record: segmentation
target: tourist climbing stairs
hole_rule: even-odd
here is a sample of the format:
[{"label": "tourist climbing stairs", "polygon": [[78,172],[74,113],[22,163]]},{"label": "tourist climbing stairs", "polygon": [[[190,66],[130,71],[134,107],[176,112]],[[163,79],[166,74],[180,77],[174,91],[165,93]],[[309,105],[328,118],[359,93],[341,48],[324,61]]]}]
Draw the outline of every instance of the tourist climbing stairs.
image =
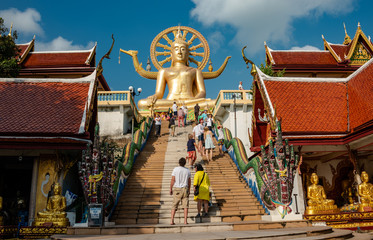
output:
[{"label": "tourist climbing stairs", "polygon": [[[112,219],[117,225],[128,224],[169,224],[171,220],[170,216],[172,204],[172,197],[169,193],[172,170],[177,166],[179,158],[186,156],[186,144],[188,137],[188,133],[192,133],[192,126],[180,127],[176,127],[176,137],[170,136],[166,120],[162,125],[160,137],[155,137],[154,131],[150,136],[149,140],[144,149],[138,156],[131,174],[124,189],[118,205],[113,215]],[[190,194],[189,199],[190,204],[188,218],[188,223],[210,222],[227,222],[238,221],[259,220],[264,213],[263,209],[245,182],[240,175],[236,167],[227,154],[223,156],[218,156],[218,150],[215,148],[213,161],[208,162],[199,155],[196,161],[202,163],[210,179],[212,196],[212,204],[209,209],[209,217],[196,218],[197,212],[197,208],[196,203],[193,199],[193,194]],[[175,220],[175,224],[184,224],[184,212],[180,208],[176,213]],[[194,169],[190,169],[192,174],[192,181],[193,183]]]},{"label": "tourist climbing stairs", "polygon": [[214,158],[213,156],[213,161],[207,162],[209,163],[204,166],[209,175],[212,189],[213,189],[216,201],[220,211],[220,216],[223,222],[247,221],[254,220],[260,220],[261,216],[266,213],[239,172],[235,164],[227,153],[220,155],[216,149]]},{"label": "tourist climbing stairs", "polygon": [[[106,239],[122,239],[123,236],[114,237],[109,235],[122,235],[133,234],[134,239],[226,239],[230,238],[239,239],[318,239],[344,239],[352,237],[351,231],[341,230],[334,230],[328,227],[310,227],[306,221],[276,222],[262,221],[261,217],[265,212],[240,174],[236,166],[227,153],[223,155],[218,155],[218,149],[214,150],[213,161],[208,162],[199,155],[196,161],[202,163],[210,179],[212,195],[212,205],[209,210],[209,217],[196,218],[197,210],[196,203],[193,199],[193,193],[189,197],[189,203],[188,225],[184,225],[184,213],[182,209],[178,210],[175,217],[175,226],[170,226],[171,216],[172,197],[169,193],[172,169],[178,165],[179,158],[186,156],[187,135],[193,131],[191,126],[176,128],[176,137],[169,136],[168,121],[162,121],[161,137],[156,137],[153,129],[145,146],[138,156],[115,211],[110,219],[115,225],[98,228],[82,228],[77,227],[69,228],[67,236],[56,236],[51,239],[69,239],[69,235],[102,235]],[[192,170],[192,178],[194,175],[194,170]]]}]

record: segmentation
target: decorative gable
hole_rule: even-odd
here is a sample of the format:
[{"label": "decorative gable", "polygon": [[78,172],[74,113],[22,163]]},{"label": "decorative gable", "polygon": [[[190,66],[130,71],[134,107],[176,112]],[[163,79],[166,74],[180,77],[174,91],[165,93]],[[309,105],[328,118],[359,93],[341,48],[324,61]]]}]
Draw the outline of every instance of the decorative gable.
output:
[{"label": "decorative gable", "polygon": [[360,42],[359,41],[356,45],[356,46],[350,59],[351,63],[351,65],[362,65],[368,61],[372,58],[372,56],[365,46]]}]

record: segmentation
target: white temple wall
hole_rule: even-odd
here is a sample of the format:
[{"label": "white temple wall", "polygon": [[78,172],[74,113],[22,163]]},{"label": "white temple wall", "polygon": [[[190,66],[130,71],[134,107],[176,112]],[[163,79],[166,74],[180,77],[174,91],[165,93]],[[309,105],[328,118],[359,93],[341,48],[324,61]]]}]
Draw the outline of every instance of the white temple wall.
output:
[{"label": "white temple wall", "polygon": [[131,127],[132,117],[127,115],[130,111],[129,107],[124,108],[123,106],[116,106],[112,107],[98,107],[98,121],[100,125],[100,136],[112,136],[112,137],[125,135]]},{"label": "white temple wall", "polygon": [[[243,142],[248,158],[253,154],[250,150],[249,130],[251,132],[252,114],[252,105],[240,105],[236,106],[236,122],[234,115],[235,115],[233,105],[225,107],[225,111],[221,114],[214,117],[221,121],[222,126],[229,129],[232,133],[232,137],[236,137],[235,132],[237,133],[237,137]],[[238,130],[235,131],[235,125]]]}]

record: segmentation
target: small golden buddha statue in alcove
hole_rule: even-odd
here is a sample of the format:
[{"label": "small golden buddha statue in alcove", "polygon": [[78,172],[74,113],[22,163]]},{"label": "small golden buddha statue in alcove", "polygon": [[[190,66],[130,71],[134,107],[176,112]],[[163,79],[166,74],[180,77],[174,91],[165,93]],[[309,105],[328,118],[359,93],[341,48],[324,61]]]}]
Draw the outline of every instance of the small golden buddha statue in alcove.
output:
[{"label": "small golden buddha statue in alcove", "polygon": [[307,189],[307,194],[308,202],[307,200],[306,214],[308,215],[319,214],[334,212],[338,212],[339,210],[332,199],[327,199],[326,196],[323,186],[319,185],[318,186],[319,179],[316,173],[312,173],[311,178],[311,184]]},{"label": "small golden buddha statue in alcove", "polygon": [[58,183],[56,183],[53,188],[53,196],[50,197],[47,203],[46,210],[41,212],[37,212],[37,217],[34,222],[35,227],[36,226],[42,226],[48,223],[52,223],[55,226],[67,226],[69,225],[69,221],[66,217],[66,212],[64,211],[66,207],[66,198],[60,194],[62,190],[61,187]]},{"label": "small golden buddha statue in alcove", "polygon": [[368,176],[367,172],[363,171],[361,174],[361,178],[362,182],[358,187],[358,193],[360,198],[359,211],[359,212],[372,211],[373,211],[373,184],[369,183],[369,174]]}]

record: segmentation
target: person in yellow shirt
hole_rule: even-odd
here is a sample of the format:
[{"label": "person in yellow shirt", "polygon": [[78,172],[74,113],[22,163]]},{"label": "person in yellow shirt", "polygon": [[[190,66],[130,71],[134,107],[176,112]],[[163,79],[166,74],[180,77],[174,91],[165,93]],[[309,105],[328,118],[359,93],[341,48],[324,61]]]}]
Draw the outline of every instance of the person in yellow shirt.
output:
[{"label": "person in yellow shirt", "polygon": [[208,175],[205,173],[203,168],[201,164],[196,164],[195,166],[195,170],[196,172],[194,176],[194,188],[196,191],[196,187],[199,186],[199,194],[194,196],[194,201],[197,201],[197,207],[198,213],[196,217],[201,217],[201,212],[202,204],[204,204],[204,210],[203,217],[207,217],[208,215],[208,205],[210,198],[210,193],[209,189],[210,185],[210,181]]}]

